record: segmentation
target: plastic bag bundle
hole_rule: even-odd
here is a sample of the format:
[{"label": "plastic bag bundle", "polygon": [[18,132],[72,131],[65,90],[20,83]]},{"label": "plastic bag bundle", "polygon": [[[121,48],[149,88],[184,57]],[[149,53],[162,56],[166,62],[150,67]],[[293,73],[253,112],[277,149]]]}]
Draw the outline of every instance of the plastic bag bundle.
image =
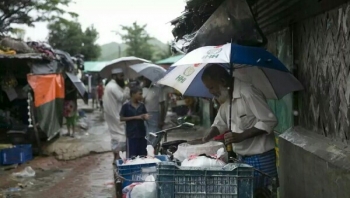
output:
[{"label": "plastic bag bundle", "polygon": [[194,155],[197,156],[201,154],[211,155],[215,155],[220,148],[224,148],[224,144],[220,142],[212,141],[211,141],[204,144],[195,145],[191,145],[187,143],[183,143],[179,145],[177,150],[174,154],[174,158],[175,158],[182,162],[183,161],[187,158]]},{"label": "plastic bag bundle", "polygon": [[27,167],[23,170],[20,172],[13,173],[12,175],[18,177],[34,177],[36,174],[36,172],[29,166]]},{"label": "plastic bag bundle", "polygon": [[138,156],[134,159],[127,159],[126,156],[126,152],[119,152],[120,156],[123,161],[123,165],[135,165],[142,164],[153,163],[157,163],[162,162],[159,159],[155,158],[154,151],[154,150],[153,146],[149,145],[146,148],[147,152],[147,156],[146,157],[142,157]]},{"label": "plastic bag bundle", "polygon": [[150,175],[151,176],[146,177],[145,182],[139,183],[133,183],[123,189],[123,198],[156,198],[157,196],[157,191],[156,184],[154,176]]},{"label": "plastic bag bundle", "polygon": [[225,162],[220,159],[225,153],[224,149],[222,148],[220,148],[217,152],[217,154],[212,156],[208,156],[204,154],[196,156],[191,156],[183,161],[181,165],[181,166],[186,167],[210,167],[225,166],[226,164]]}]

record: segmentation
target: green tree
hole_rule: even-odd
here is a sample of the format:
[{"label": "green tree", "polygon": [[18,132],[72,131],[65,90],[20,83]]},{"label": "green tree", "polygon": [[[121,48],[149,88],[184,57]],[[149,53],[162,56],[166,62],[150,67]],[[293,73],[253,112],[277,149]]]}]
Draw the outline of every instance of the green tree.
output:
[{"label": "green tree", "polygon": [[[65,9],[73,0],[2,0],[0,3],[0,34],[10,33],[15,29],[10,25],[15,24],[24,24],[33,27],[35,22],[49,21],[60,16],[67,13],[73,17],[77,17],[78,15],[72,12],[66,12]],[[33,12],[37,13],[33,16]]]},{"label": "green tree", "polygon": [[100,57],[101,53],[101,49],[99,45],[96,44],[99,34],[95,27],[93,26],[91,26],[87,28],[86,29],[83,36],[83,46],[80,53],[84,55],[85,56],[85,60],[95,60]]},{"label": "green tree", "polygon": [[71,21],[60,18],[48,24],[49,34],[48,41],[52,47],[68,52],[72,55],[79,54],[83,54],[86,60],[96,60],[100,55],[101,51],[100,47],[95,43],[98,37],[98,33],[96,29],[92,26],[83,31],[80,23],[76,21]]},{"label": "green tree", "polygon": [[19,28],[15,28],[12,30],[12,34],[18,39],[24,40],[25,34],[26,36],[26,31],[23,29]]},{"label": "green tree", "polygon": [[146,25],[139,26],[135,21],[131,26],[121,26],[124,33],[119,33],[124,43],[128,46],[126,50],[126,54],[129,56],[135,56],[141,58],[147,59],[148,60],[152,60],[154,51],[153,46],[148,42],[152,39],[145,29]]},{"label": "green tree", "polygon": [[172,56],[173,54],[172,50],[171,49],[171,43],[169,42],[167,42],[166,46],[167,46],[166,50],[159,51],[155,54],[156,58],[156,60],[154,61],[156,61],[160,60],[165,59]]}]

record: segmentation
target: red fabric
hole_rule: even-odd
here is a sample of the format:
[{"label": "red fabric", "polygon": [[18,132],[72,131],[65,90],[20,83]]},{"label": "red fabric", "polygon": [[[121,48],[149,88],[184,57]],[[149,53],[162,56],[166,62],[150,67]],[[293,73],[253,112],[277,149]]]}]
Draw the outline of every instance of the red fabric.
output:
[{"label": "red fabric", "polygon": [[98,99],[102,99],[102,97],[104,93],[104,91],[103,86],[99,85],[98,84],[97,91],[98,95]]},{"label": "red fabric", "polygon": [[224,133],[215,137],[214,136],[214,140],[218,141],[223,140],[224,140],[224,135],[230,131],[228,131]]}]

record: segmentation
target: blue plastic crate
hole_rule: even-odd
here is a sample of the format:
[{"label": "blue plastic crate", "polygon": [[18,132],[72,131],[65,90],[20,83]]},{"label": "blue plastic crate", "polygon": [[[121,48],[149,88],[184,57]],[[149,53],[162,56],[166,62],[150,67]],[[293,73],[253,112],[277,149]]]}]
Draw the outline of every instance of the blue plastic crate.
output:
[{"label": "blue plastic crate", "polygon": [[[134,182],[140,182],[144,180],[146,174],[147,175],[152,174],[156,174],[157,172],[157,163],[152,163],[136,165],[123,165],[123,161],[121,160],[117,160],[117,171],[119,175],[126,179],[123,183],[122,188],[123,188],[129,185]],[[161,161],[169,161],[169,160],[168,156],[164,155],[156,155],[158,156],[154,156]]]},{"label": "blue plastic crate", "polygon": [[32,151],[32,146],[29,144],[24,144],[22,145],[16,145],[12,148],[9,148],[0,150],[0,164],[3,165],[21,164],[26,162],[30,160],[32,160],[33,156]]},{"label": "blue plastic crate", "polygon": [[204,198],[253,198],[253,193],[254,170],[251,166],[244,164],[229,164],[224,167],[201,168],[191,167],[180,167],[171,162],[163,162],[157,165],[157,171],[158,197],[165,198],[185,198],[189,197]]}]

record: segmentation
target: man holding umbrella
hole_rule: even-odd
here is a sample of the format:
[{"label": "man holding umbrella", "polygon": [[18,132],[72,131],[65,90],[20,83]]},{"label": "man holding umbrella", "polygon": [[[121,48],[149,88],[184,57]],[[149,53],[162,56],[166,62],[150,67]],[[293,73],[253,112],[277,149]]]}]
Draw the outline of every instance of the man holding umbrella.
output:
[{"label": "man holding umbrella", "polygon": [[[277,124],[277,119],[269,107],[262,92],[251,85],[237,79],[234,80],[233,89],[232,93],[228,93],[231,81],[231,77],[224,67],[214,64],[205,68],[201,77],[204,84],[211,94],[220,100],[227,100],[221,106],[210,130],[206,136],[199,140],[193,141],[193,143],[204,143],[209,141],[215,137],[229,130],[230,115],[230,100],[229,94],[232,94],[232,107],[231,132],[225,134],[225,144],[232,144],[234,151],[242,162],[249,164],[272,177],[277,177],[276,159],[274,135],[273,129]],[[255,188],[262,188],[268,186],[269,179],[261,177],[255,180]]]},{"label": "man holding umbrella", "polygon": [[116,68],[111,70],[111,75],[110,80],[106,86],[103,97],[104,111],[105,118],[111,137],[111,144],[115,159],[113,160],[119,159],[119,151],[126,151],[126,140],[125,127],[125,123],[120,121],[119,113],[124,102],[129,98],[130,92],[129,88],[125,86],[124,76],[122,68]]}]

